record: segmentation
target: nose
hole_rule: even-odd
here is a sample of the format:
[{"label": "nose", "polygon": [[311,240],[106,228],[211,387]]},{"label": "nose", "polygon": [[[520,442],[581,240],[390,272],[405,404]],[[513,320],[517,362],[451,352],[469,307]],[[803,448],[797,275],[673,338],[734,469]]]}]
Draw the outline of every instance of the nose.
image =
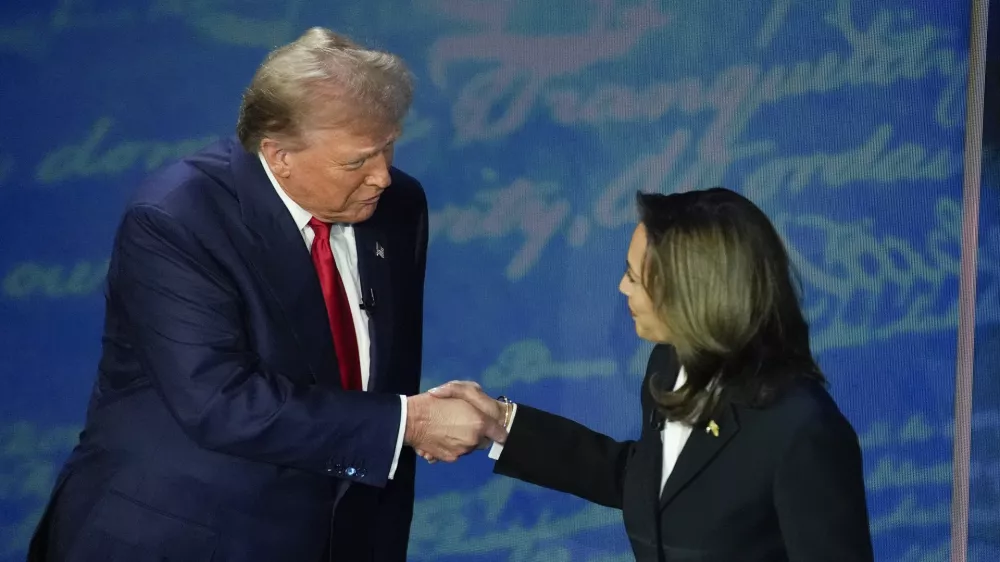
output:
[{"label": "nose", "polygon": [[628,296],[627,287],[628,280],[627,275],[623,274],[618,286],[618,289],[621,294]]},{"label": "nose", "polygon": [[366,180],[366,183],[384,189],[388,187],[391,183],[391,176],[390,172],[391,160],[385,152],[382,152],[370,159],[370,164],[372,167]]}]

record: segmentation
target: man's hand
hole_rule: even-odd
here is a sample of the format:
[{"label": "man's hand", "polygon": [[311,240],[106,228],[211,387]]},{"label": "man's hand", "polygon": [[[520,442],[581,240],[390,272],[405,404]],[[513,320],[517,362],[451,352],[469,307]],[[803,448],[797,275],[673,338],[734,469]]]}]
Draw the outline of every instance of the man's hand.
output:
[{"label": "man's hand", "polygon": [[[479,384],[469,381],[452,381],[444,385],[431,389],[428,393],[437,398],[446,400],[459,399],[473,406],[498,425],[504,433],[506,438],[506,432],[503,426],[506,410],[506,406],[502,403],[487,396]],[[426,449],[414,447],[418,455],[422,457],[430,463],[434,463],[439,458]],[[479,448],[487,448],[491,440],[503,445],[504,441],[493,439],[486,435],[479,444]]]},{"label": "man's hand", "polygon": [[407,399],[407,416],[404,443],[416,449],[421,456],[453,462],[459,457],[475,449],[485,441],[504,442],[506,438],[506,433],[502,426],[502,414],[499,422],[492,416],[488,415],[464,400],[436,396],[425,393]]}]

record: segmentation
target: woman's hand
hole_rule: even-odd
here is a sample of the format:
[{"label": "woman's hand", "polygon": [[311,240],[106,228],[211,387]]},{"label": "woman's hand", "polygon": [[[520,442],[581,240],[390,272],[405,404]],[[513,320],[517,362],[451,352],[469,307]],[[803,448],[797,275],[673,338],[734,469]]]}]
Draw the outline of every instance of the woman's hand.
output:
[{"label": "woman's hand", "polygon": [[[493,419],[502,426],[505,420],[506,410],[505,404],[486,395],[479,384],[471,381],[452,381],[428,391],[430,395],[440,398],[457,398],[465,401]],[[430,463],[434,463],[437,459],[423,451],[416,449],[417,454]],[[479,446],[480,450],[487,448],[490,444],[489,439],[484,439]]]}]

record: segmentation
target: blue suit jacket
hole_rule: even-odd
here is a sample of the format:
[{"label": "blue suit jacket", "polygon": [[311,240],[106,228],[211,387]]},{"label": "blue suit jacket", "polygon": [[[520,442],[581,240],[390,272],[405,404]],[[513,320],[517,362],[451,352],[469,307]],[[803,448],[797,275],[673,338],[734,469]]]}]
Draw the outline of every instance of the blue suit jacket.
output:
[{"label": "blue suit jacket", "polygon": [[428,231],[426,198],[419,182],[395,169],[373,217],[355,227],[362,292],[376,297],[370,317],[372,359],[368,393],[343,391],[323,299],[308,249],[257,159],[231,138],[211,146],[151,177],[128,207],[116,234],[108,276],[103,351],[81,438],[57,479],[50,503],[32,541],[29,557],[37,560],[226,561],[404,560],[413,506],[414,452],[404,447],[393,480],[387,480],[399,429],[401,395],[419,392],[423,291]]}]

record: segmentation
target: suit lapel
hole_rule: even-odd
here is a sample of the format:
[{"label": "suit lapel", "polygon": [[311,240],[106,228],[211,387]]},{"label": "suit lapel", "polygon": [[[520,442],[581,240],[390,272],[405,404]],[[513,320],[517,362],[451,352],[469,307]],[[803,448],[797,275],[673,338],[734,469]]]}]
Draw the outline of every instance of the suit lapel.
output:
[{"label": "suit lapel", "polygon": [[284,314],[287,326],[298,342],[304,358],[316,382],[339,386],[340,380],[329,323],[321,290],[309,251],[291,216],[268,179],[258,158],[236,145],[232,147],[232,168],[244,222],[255,240],[248,257]]},{"label": "suit lapel", "polygon": [[706,430],[707,424],[695,426],[674,467],[666,482],[660,498],[660,509],[666,507],[674,497],[706,467],[740,430],[734,406],[723,395],[712,419],[718,427],[718,437]]},{"label": "suit lapel", "polygon": [[368,391],[386,390],[388,382],[388,370],[391,357],[392,339],[393,311],[390,261],[393,259],[392,250],[387,243],[384,226],[379,218],[377,209],[372,218],[364,222],[354,225],[361,287],[364,301],[368,309],[370,348],[370,362]]},{"label": "suit lapel", "polygon": [[[643,511],[648,508],[654,515],[659,511],[659,496],[663,466],[663,445],[661,433],[657,428],[664,418],[657,412],[653,398],[648,389],[653,377],[657,378],[656,383],[658,388],[673,388],[679,375],[680,366],[674,348],[660,343],[651,351],[642,385],[642,399],[645,416],[644,421],[648,420],[648,426],[644,427],[640,443],[640,450],[645,453],[641,459],[637,459],[639,466],[651,466],[645,485],[641,488]],[[654,516],[649,518],[643,517],[642,522],[649,521],[648,536],[653,544],[657,542],[658,518]]]}]

